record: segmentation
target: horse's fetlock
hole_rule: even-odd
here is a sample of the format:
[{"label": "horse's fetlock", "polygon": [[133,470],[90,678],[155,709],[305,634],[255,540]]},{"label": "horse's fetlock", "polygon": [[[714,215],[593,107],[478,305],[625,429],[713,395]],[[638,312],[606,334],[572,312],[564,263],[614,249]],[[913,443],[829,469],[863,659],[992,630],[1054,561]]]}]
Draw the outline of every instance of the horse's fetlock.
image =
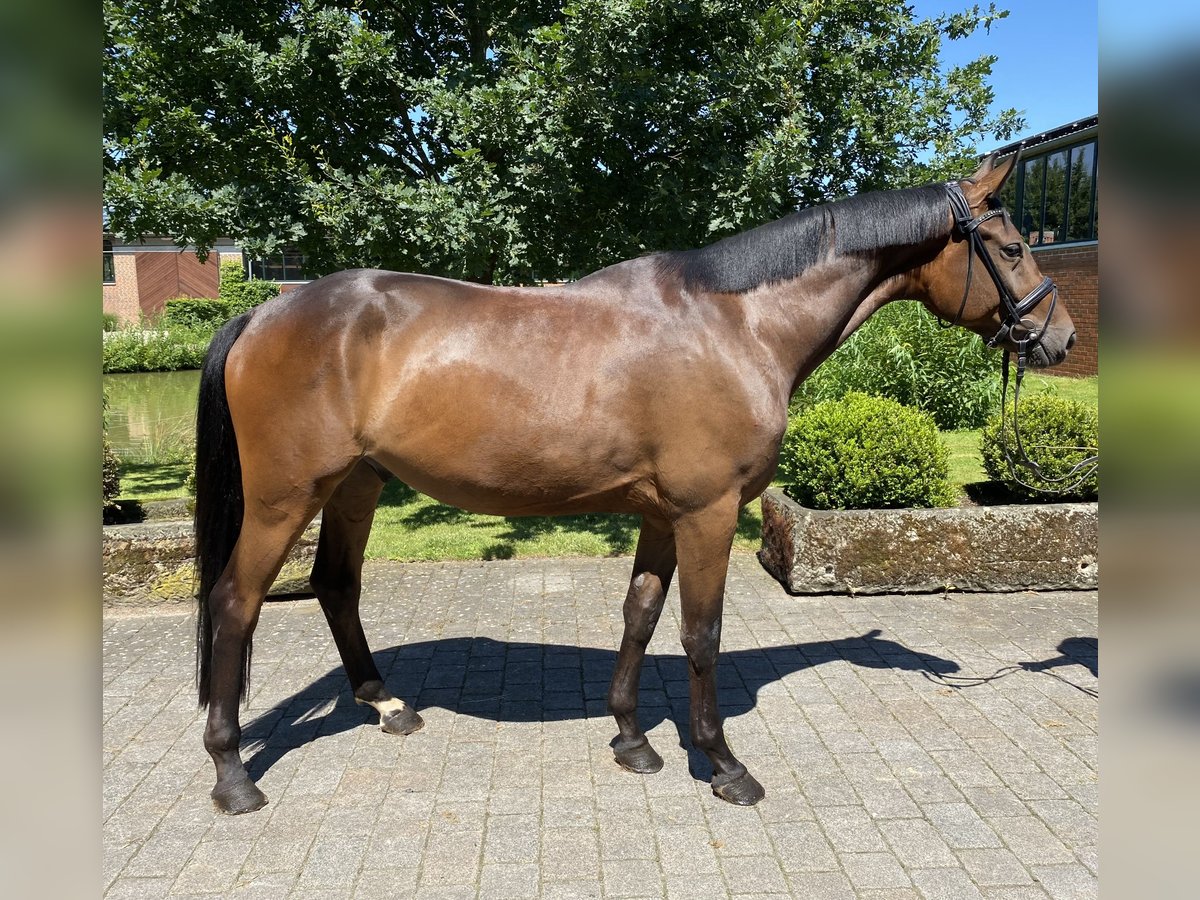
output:
[{"label": "horse's fetlock", "polygon": [[211,753],[223,753],[237,750],[240,744],[241,732],[239,726],[226,724],[210,725],[206,729],[204,735],[204,747]]}]

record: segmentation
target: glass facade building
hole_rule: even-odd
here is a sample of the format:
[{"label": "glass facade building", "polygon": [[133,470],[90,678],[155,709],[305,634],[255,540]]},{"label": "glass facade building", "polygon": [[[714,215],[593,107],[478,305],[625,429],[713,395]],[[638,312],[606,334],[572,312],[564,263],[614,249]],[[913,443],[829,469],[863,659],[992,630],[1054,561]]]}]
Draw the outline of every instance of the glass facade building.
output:
[{"label": "glass facade building", "polygon": [[[1094,117],[1058,129],[1067,133],[1057,137],[1034,139],[1033,145],[1022,153],[1018,169],[1007,182],[1002,193],[1002,201],[1030,247],[1054,244],[1070,244],[1098,240],[1097,170],[1097,130]],[[1000,150],[1002,156],[1017,149],[1011,145]]]}]

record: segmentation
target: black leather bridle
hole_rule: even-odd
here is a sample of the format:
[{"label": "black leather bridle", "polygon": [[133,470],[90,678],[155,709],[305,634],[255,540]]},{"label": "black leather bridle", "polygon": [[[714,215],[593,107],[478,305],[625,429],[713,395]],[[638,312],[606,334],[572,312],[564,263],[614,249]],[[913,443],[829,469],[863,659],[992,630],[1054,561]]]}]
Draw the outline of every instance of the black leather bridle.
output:
[{"label": "black leather bridle", "polygon": [[[1047,276],[1019,301],[1002,278],[978,231],[983,222],[1005,213],[998,201],[979,216],[975,217],[958,181],[950,181],[945,185],[957,233],[968,241],[968,271],[962,300],[954,321],[947,323],[939,321],[946,328],[960,323],[966,307],[973,278],[973,264],[976,254],[981,258],[999,294],[1002,316],[1000,330],[986,342],[989,348],[1003,350],[1001,443],[1011,478],[1027,488],[1044,493],[1063,494],[1076,490],[1098,467],[1098,454],[1094,452],[1074,465],[1060,477],[1046,475],[1038,463],[1029,457],[1023,445],[1017,420],[1017,408],[1029,351],[1042,342],[1057,303],[1058,291],[1052,279]],[[1016,346],[1017,370],[1014,388],[1013,429],[1016,453],[1007,444],[1007,397],[1010,374],[1010,351],[1002,345],[1009,340]],[[1024,321],[1048,296],[1051,300],[1041,327],[1032,328]],[[1029,484],[1016,473],[1017,464],[1025,467],[1044,483],[1039,485]],[[1080,447],[1068,449],[1091,450],[1096,449]]]},{"label": "black leather bridle", "polygon": [[[1020,328],[1025,336],[1014,341],[1017,347],[1019,366],[1022,370],[1028,351],[1040,343],[1048,326],[1057,302],[1057,289],[1052,279],[1046,277],[1032,290],[1018,301],[1000,275],[994,261],[986,249],[978,229],[984,221],[1005,214],[1001,205],[993,206],[979,216],[973,217],[970,206],[958,182],[952,181],[945,185],[957,232],[969,242],[968,273],[961,304],[952,326],[958,324],[965,310],[973,277],[973,262],[976,255],[981,258],[998,291],[1003,311],[1001,327],[987,343],[989,348],[996,348],[1013,335],[1015,329]],[[1032,329],[1023,321],[1048,295],[1050,302],[1046,317],[1040,329]]]}]

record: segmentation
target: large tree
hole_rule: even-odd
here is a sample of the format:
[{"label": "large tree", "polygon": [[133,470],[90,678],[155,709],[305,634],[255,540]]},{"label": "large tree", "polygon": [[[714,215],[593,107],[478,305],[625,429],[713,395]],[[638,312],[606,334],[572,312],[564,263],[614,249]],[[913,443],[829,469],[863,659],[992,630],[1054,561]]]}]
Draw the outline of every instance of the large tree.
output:
[{"label": "large tree", "polygon": [[391,0],[239,0],[105,0],[104,127],[105,207],[109,229],[124,237],[157,232],[204,249],[225,234],[264,254],[297,245],[322,270],[366,265],[501,282],[571,277],[646,251],[699,245],[814,202],[966,170],[979,139],[1008,137],[1021,122],[1013,109],[992,114],[991,56],[942,72],[941,42],[970,34],[1006,13],[979,7],[925,21],[892,0],[572,0],[452,0],[439,4]]}]

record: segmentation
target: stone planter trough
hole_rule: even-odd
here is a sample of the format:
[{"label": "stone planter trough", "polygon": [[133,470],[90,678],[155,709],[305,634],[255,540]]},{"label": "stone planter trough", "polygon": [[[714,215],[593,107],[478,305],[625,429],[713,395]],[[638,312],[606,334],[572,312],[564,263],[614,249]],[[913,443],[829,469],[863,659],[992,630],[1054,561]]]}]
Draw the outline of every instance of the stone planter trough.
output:
[{"label": "stone planter trough", "polygon": [[762,547],[758,556],[766,569],[794,594],[939,592],[945,590],[1002,592],[1006,591],[1096,589],[1098,581],[1098,503],[985,506],[947,509],[813,510],[801,506],[774,487],[762,495]]},{"label": "stone planter trough", "polygon": [[[194,590],[195,538],[190,520],[169,520],[105,526],[102,535],[103,592],[106,602],[120,600],[192,602]],[[304,533],[289,555],[287,562],[268,595],[286,595],[308,591],[308,575],[316,549],[319,527],[319,517]]]}]

